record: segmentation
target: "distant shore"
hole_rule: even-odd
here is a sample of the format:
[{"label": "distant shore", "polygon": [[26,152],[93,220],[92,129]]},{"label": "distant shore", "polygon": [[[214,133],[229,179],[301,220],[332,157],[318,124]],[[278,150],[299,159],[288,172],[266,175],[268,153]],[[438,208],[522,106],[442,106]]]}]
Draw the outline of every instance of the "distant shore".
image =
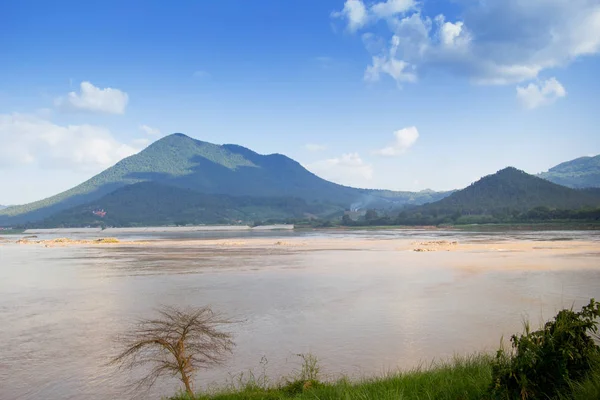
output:
[{"label": "distant shore", "polygon": [[295,225],[283,224],[269,225],[253,227],[245,225],[205,225],[199,226],[161,227],[143,227],[121,228],[108,228],[104,229],[98,228],[68,228],[38,229],[34,228],[23,231],[24,234],[94,234],[101,233],[106,236],[121,234],[162,233],[179,233],[203,231],[209,232],[212,231],[238,231],[271,230],[293,230]]}]

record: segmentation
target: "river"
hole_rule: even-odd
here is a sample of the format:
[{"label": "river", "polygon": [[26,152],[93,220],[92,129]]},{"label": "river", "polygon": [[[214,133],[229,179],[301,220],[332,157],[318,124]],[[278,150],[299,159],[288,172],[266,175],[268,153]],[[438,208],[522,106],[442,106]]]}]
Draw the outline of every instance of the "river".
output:
[{"label": "river", "polygon": [[[118,239],[146,243],[97,246],[51,246],[14,244],[18,237],[0,236],[0,399],[117,399],[133,397],[126,389],[135,376],[128,371],[117,371],[106,363],[119,350],[114,339],[138,318],[150,316],[158,305],[208,305],[240,322],[231,326],[237,346],[225,366],[198,374],[196,382],[201,387],[213,387],[229,383],[243,372],[266,373],[274,380],[292,373],[299,365],[298,353],[311,353],[319,358],[326,377],[336,378],[344,374],[355,378],[415,367],[458,354],[496,350],[502,337],[520,331],[524,317],[537,325],[563,307],[580,306],[593,297],[600,298],[600,232],[516,232],[486,233],[384,230],[380,231],[282,232],[217,232],[130,234],[122,231]],[[176,380],[162,380],[143,396],[148,399],[171,395],[179,388]],[[422,253],[414,251],[422,241],[456,241],[460,247]]]}]

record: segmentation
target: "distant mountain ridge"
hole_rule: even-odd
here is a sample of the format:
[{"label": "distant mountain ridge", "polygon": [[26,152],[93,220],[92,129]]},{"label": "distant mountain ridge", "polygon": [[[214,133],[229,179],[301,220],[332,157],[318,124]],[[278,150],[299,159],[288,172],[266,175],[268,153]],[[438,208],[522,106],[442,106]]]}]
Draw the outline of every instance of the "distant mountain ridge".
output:
[{"label": "distant mountain ridge", "polygon": [[400,213],[395,223],[399,225],[424,225],[484,223],[499,222],[518,222],[545,219],[596,219],[600,205],[600,189],[574,189],[559,185],[529,174],[512,167],[508,167],[495,173],[484,177],[464,189],[457,191],[445,198],[433,203],[422,205]]},{"label": "distant mountain ridge", "polygon": [[0,210],[0,225],[12,225],[40,221],[64,210],[93,202],[122,187],[142,182],[153,182],[206,194],[232,196],[287,197],[299,198],[309,202],[321,202],[335,204],[344,209],[354,203],[384,204],[388,205],[421,204],[444,197],[447,193],[432,193],[394,192],[352,188],[326,181],[307,170],[297,162],[281,154],[262,155],[238,145],[218,145],[197,140],[178,132],[158,140],[139,153],[126,158],[80,185],[57,195],[32,203]]},{"label": "distant mountain ridge", "polygon": [[538,175],[540,177],[561,185],[573,188],[579,188],[600,187],[600,155],[593,157],[582,157],[569,161],[561,163],[545,172]]},{"label": "distant mountain ridge", "polygon": [[7,208],[9,206],[0,205],[0,210]]},{"label": "distant mountain ridge", "polygon": [[526,173],[513,167],[509,167],[484,177],[466,188],[453,193],[449,196],[436,202],[419,207],[419,210],[449,213],[458,212],[464,214],[489,214],[503,210],[525,211],[537,207],[544,207],[562,209],[571,209],[585,207],[595,207],[600,206],[600,195],[597,191],[578,190],[559,185]]}]

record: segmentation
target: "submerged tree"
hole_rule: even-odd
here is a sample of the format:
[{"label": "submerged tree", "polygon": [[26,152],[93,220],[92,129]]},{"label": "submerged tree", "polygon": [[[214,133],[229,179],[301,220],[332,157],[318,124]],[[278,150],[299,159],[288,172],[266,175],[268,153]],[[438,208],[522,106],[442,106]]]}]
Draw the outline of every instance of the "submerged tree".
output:
[{"label": "submerged tree", "polygon": [[112,360],[111,364],[117,365],[122,368],[131,369],[145,365],[153,365],[152,369],[138,382],[137,389],[144,386],[151,387],[160,376],[171,376],[178,377],[185,386],[185,391],[193,397],[193,388],[192,379],[196,371],[222,364],[225,360],[226,356],[231,353],[234,346],[231,334],[220,329],[224,325],[232,323],[232,321],[213,311],[210,307],[179,309],[172,307],[164,307],[159,309],[157,318],[141,320],[133,329],[120,337],[119,341],[123,346],[123,351]]}]

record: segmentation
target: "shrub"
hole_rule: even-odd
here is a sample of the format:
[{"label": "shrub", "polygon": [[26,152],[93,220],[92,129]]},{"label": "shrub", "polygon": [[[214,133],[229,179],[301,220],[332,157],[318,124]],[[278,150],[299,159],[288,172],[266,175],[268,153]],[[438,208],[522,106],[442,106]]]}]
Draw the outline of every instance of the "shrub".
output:
[{"label": "shrub", "polygon": [[297,375],[294,380],[288,380],[288,382],[280,388],[282,392],[290,396],[294,396],[304,392],[318,387],[322,385],[319,379],[320,368],[317,357],[311,354],[298,354],[296,355],[302,359],[301,369],[297,373]]},{"label": "shrub", "polygon": [[542,329],[532,332],[527,324],[523,335],[512,335],[512,352],[508,353],[500,348],[493,365],[493,385],[491,389],[494,396],[499,399],[549,399],[557,397],[561,391],[567,390],[572,383],[585,379],[600,355],[600,347],[596,345],[589,333],[598,333],[597,319],[600,315],[600,305],[593,298],[588,305],[583,307],[581,311],[563,310],[558,313],[553,320],[546,323]]}]

